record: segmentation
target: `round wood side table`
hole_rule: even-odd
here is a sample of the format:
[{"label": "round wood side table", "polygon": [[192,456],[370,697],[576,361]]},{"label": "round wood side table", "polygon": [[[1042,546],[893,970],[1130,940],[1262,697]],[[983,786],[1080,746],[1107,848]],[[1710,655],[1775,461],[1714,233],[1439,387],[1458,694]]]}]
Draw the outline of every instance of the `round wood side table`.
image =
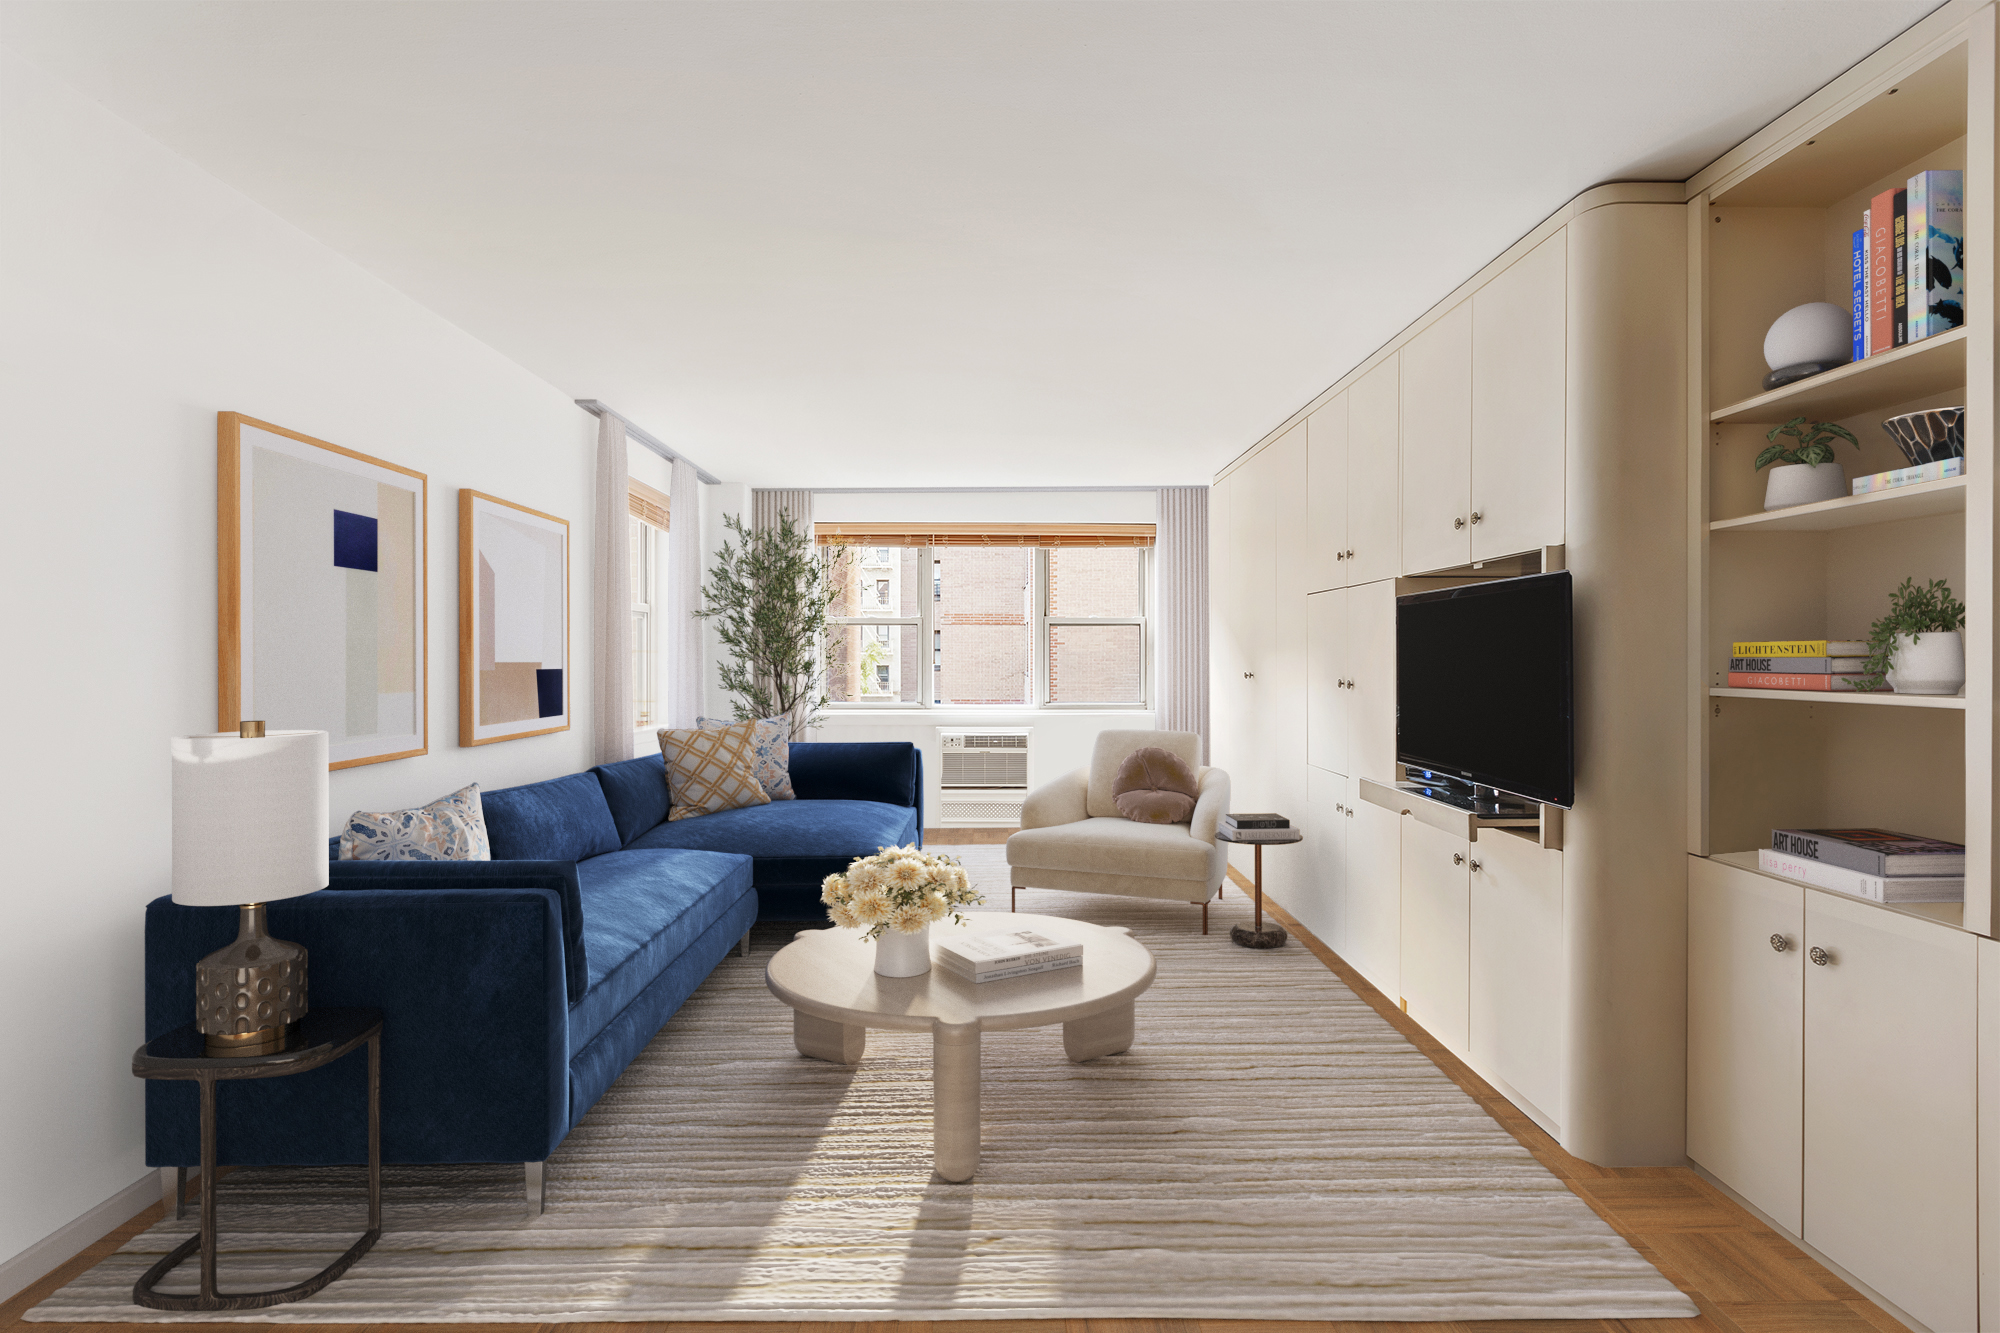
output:
[{"label": "round wood side table", "polygon": [[[379,1083],[382,1013],[374,1009],[309,1009],[293,1044],[285,1050],[257,1056],[207,1056],[202,1036],[191,1023],[144,1044],[133,1054],[132,1073],[143,1079],[190,1080],[200,1084],[201,1217],[199,1231],[151,1267],[134,1285],[133,1302],[146,1308],[182,1311],[257,1309],[300,1300],[324,1288],[371,1248],[381,1232]],[[281,1077],[317,1069],[343,1057],[365,1043],[367,1048],[368,1229],[346,1252],[321,1271],[292,1286],[259,1292],[233,1294],[218,1292],[216,1282],[217,1225],[216,1220],[216,1088],[219,1081]],[[164,1294],[153,1290],[179,1263],[198,1251],[200,1255],[200,1291],[193,1295]]]},{"label": "round wood side table", "polygon": [[1275,949],[1287,943],[1288,934],[1283,927],[1274,924],[1267,928],[1264,924],[1262,905],[1262,854],[1264,846],[1295,843],[1302,840],[1302,832],[1295,828],[1271,829],[1232,829],[1218,826],[1216,837],[1221,841],[1254,846],[1254,883],[1255,927],[1247,928],[1239,924],[1231,928],[1231,942],[1243,947],[1258,949]]}]

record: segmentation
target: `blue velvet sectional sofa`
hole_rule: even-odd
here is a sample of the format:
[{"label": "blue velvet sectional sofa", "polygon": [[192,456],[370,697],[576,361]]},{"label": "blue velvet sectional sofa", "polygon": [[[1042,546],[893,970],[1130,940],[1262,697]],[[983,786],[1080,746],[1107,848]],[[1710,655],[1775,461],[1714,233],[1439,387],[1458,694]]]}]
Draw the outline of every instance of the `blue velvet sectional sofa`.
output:
[{"label": "blue velvet sectional sofa", "polygon": [[[382,1154],[389,1163],[542,1162],[756,920],[820,920],[819,881],[859,855],[921,840],[921,754],[909,743],[794,743],[789,767],[798,799],[668,823],[665,766],[657,755],[481,795],[493,859],[485,862],[333,862],[329,890],[270,905],[270,931],[309,949],[310,1002],[316,1007],[368,1006],[384,1010]],[[364,1062],[345,1059],[320,1071],[283,1079],[232,1083],[218,1095],[218,1159],[229,1164],[339,1164],[365,1161]],[[148,905],[146,921],[146,1032],[150,1039],[192,1021],[195,961],[235,938],[234,909],[180,907],[164,896]],[[197,1088],[190,1083],[147,1081],[147,1159],[155,1167],[199,1163]]]}]

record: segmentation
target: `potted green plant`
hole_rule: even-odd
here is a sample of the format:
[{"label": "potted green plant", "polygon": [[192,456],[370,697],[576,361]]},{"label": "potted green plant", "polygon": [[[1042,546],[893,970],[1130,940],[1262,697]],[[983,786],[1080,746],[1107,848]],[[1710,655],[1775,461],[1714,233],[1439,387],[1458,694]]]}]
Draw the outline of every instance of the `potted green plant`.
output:
[{"label": "potted green plant", "polygon": [[775,527],[753,528],[734,514],[725,518],[725,527],[738,541],[725,540],[703,591],[703,606],[694,614],[715,621],[719,641],[730,656],[718,664],[720,685],[737,697],[733,706],[737,721],[786,717],[794,740],[817,721],[828,700],[819,648],[827,628],[828,610],[837,592],[835,572],[847,555],[843,548],[829,548],[824,558],[808,526],[799,524],[783,510]]},{"label": "potted green plant", "polygon": [[1920,587],[1907,577],[1890,598],[1890,612],[1871,626],[1867,672],[1858,683],[1864,689],[1879,689],[1885,680],[1897,693],[1921,695],[1954,695],[1962,688],[1966,676],[1962,632],[1965,622],[1965,606],[1954,598],[1945,580],[1934,580]]},{"label": "potted green plant", "polygon": [[[1768,476],[1765,511],[1842,497],[1848,493],[1848,481],[1843,468],[1837,462],[1833,443],[1842,439],[1859,449],[1859,440],[1843,427],[1832,423],[1812,422],[1801,416],[1773,428],[1767,435],[1768,446],[1755,458],[1755,471],[1775,464]],[[1791,438],[1790,444],[1780,442],[1780,436]]]}]

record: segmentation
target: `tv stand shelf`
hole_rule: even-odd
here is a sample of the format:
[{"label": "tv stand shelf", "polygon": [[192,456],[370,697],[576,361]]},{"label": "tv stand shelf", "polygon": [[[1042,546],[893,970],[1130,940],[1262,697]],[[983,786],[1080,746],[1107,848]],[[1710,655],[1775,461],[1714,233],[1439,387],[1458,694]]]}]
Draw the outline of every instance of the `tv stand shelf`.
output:
[{"label": "tv stand shelf", "polygon": [[1429,798],[1403,787],[1362,778],[1357,781],[1360,799],[1401,815],[1410,815],[1430,826],[1469,842],[1476,842],[1481,829],[1535,830],[1542,848],[1561,849],[1562,808],[1541,804],[1539,813],[1522,816],[1486,816],[1461,807]]}]

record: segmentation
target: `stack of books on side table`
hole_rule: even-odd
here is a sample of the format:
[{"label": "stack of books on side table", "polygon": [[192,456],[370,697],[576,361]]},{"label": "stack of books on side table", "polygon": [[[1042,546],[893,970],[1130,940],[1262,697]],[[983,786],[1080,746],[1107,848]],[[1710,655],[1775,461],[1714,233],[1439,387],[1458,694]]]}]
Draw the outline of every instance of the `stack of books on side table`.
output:
[{"label": "stack of books on side table", "polygon": [[1272,841],[1289,841],[1289,819],[1273,813],[1227,813],[1222,816],[1221,824],[1239,842],[1253,842],[1261,839]]},{"label": "stack of books on side table", "polygon": [[1759,851],[1759,868],[1769,873],[1880,903],[1963,902],[1964,896],[1965,854],[1960,844],[1871,828],[1844,829],[1779,829],[1772,832],[1772,846]]},{"label": "stack of books on side table", "polygon": [[1856,692],[1867,665],[1868,645],[1865,641],[1804,640],[1740,641],[1733,643],[1727,678],[1728,687]]},{"label": "stack of books on side table", "polygon": [[1083,945],[1056,940],[1033,930],[945,937],[937,944],[937,957],[944,967],[959,977],[978,983],[1080,967]]}]

